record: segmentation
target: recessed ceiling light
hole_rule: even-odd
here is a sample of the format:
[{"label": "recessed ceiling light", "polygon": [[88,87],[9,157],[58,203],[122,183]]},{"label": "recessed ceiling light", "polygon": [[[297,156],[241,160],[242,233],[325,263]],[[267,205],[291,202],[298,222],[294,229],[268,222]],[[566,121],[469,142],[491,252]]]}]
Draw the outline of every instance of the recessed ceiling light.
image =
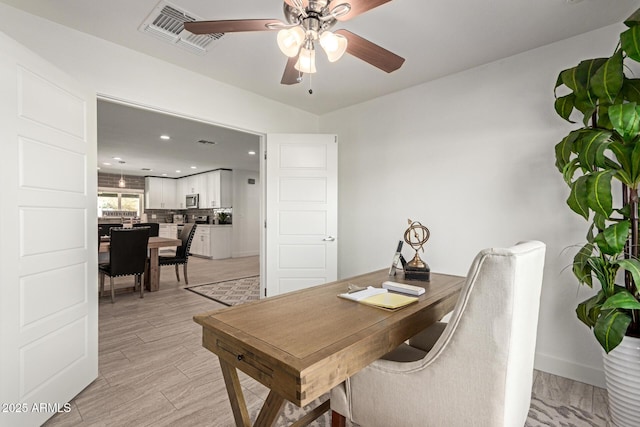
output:
[{"label": "recessed ceiling light", "polygon": [[163,173],[162,176],[167,176],[167,174],[165,173]]},{"label": "recessed ceiling light", "polygon": [[176,170],[176,173],[181,173],[181,170]]},{"label": "recessed ceiling light", "polygon": [[118,160],[119,161],[123,159],[119,157],[118,157],[113,157],[114,160]]},{"label": "recessed ceiling light", "polygon": [[197,167],[196,166],[192,166],[189,168],[193,169],[197,169]]},{"label": "recessed ceiling light", "polygon": [[170,136],[168,135],[162,135],[161,134],[160,139],[165,140],[170,140]]},{"label": "recessed ceiling light", "polygon": [[248,154],[251,155],[255,155],[256,153],[256,152],[252,150],[253,151],[249,151]]},{"label": "recessed ceiling light", "polygon": [[104,162],[103,161],[103,165],[108,166],[112,165],[110,164],[112,163]]}]

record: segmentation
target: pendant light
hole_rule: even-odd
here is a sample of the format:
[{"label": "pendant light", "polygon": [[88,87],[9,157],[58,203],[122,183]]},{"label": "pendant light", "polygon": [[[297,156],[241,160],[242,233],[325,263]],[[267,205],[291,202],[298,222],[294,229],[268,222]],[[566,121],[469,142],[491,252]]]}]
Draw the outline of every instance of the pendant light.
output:
[{"label": "pendant light", "polygon": [[[123,171],[121,167],[121,177],[118,183],[118,186],[121,188],[125,188],[126,186],[126,180],[125,182],[123,175]],[[124,164],[125,162],[121,160],[119,162],[120,164]]]}]

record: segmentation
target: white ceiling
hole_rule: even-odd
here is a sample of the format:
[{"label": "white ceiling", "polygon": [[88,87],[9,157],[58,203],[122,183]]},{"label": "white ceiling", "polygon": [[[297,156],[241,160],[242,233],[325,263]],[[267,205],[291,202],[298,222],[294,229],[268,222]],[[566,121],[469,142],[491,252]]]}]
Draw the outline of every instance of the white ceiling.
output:
[{"label": "white ceiling", "polygon": [[[160,0],[0,0],[12,6],[93,35],[184,67],[215,79],[316,114],[322,114],[541,46],[623,20],[639,7],[637,0],[412,0],[395,0],[367,12],[349,21],[338,23],[334,29],[345,28],[406,58],[404,65],[396,72],[387,74],[347,54],[340,61],[330,64],[319,55],[318,72],[312,78],[313,95],[308,94],[308,80],[299,85],[283,86],[280,82],[286,59],[276,46],[276,32],[229,33],[215,43],[205,56],[197,56],[137,30]],[[283,19],[281,0],[170,0],[173,5],[205,20],[264,18]]]},{"label": "white ceiling", "polygon": [[[259,136],[156,112],[100,100],[97,107],[98,166],[101,172],[131,175],[180,177],[220,168],[239,169],[259,171]],[[201,140],[215,142],[215,145],[198,143]],[[159,139],[162,134],[170,136],[169,140]],[[121,165],[115,156],[125,162]],[[252,156],[249,151],[256,152]]]},{"label": "white ceiling", "polygon": [[[158,4],[160,0],[0,0],[2,2],[42,17],[144,53],[263,96],[319,115],[352,105],[608,25],[621,22],[640,6],[636,0],[394,0],[346,22],[339,22],[333,29],[345,28],[405,58],[403,67],[389,75],[349,55],[332,64],[318,54],[318,71],[312,78],[313,95],[308,95],[309,81],[290,86],[279,84],[287,58],[278,50],[275,32],[231,33],[212,43],[205,56],[198,56],[137,30]],[[165,172],[172,178],[222,167],[259,170],[259,155],[249,156],[248,150],[258,151],[259,140],[257,136],[108,102],[100,101],[98,105],[98,161],[103,172],[161,176]],[[268,18],[283,19],[281,0],[170,0],[170,4],[203,20]],[[194,142],[200,139],[217,141],[218,145],[206,146]],[[158,139],[160,133],[168,133],[173,137],[168,143]],[[120,165],[112,157],[122,157],[126,164]],[[113,166],[103,166],[102,162],[111,162]]]}]

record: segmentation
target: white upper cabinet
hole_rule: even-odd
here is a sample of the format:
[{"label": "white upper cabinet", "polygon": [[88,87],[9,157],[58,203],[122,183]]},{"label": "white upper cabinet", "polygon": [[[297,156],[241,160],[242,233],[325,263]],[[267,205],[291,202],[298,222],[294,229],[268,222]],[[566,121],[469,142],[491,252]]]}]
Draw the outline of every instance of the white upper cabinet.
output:
[{"label": "white upper cabinet", "polygon": [[207,182],[208,198],[206,207],[211,208],[232,207],[232,171],[226,170],[218,170],[205,174]]},{"label": "white upper cabinet", "polygon": [[178,207],[176,200],[176,180],[167,178],[149,177],[145,177],[145,209],[174,209]]},{"label": "white upper cabinet", "polygon": [[193,194],[188,191],[189,190],[188,183],[188,178],[181,178],[177,180],[176,187],[176,200],[178,209],[186,209],[186,196],[189,194]]},{"label": "white upper cabinet", "polygon": [[212,172],[200,174],[193,176],[194,180],[194,189],[196,190],[194,194],[199,194],[199,208],[205,209],[210,207],[210,196],[209,198],[210,191],[208,187],[207,175]]},{"label": "white upper cabinet", "polygon": [[199,208],[203,209],[232,207],[232,171],[228,170],[217,170],[209,172],[202,173],[178,179],[176,185],[176,209],[186,209],[185,200],[187,195],[194,194],[199,194]]}]

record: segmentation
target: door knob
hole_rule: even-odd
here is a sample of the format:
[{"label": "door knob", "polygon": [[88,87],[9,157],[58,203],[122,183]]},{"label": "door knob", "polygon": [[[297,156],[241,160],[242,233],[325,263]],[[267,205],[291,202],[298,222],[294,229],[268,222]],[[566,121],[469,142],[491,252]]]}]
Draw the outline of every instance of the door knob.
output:
[{"label": "door knob", "polygon": [[321,241],[325,241],[330,242],[335,241],[335,237],[331,236],[329,236],[325,238]]}]

